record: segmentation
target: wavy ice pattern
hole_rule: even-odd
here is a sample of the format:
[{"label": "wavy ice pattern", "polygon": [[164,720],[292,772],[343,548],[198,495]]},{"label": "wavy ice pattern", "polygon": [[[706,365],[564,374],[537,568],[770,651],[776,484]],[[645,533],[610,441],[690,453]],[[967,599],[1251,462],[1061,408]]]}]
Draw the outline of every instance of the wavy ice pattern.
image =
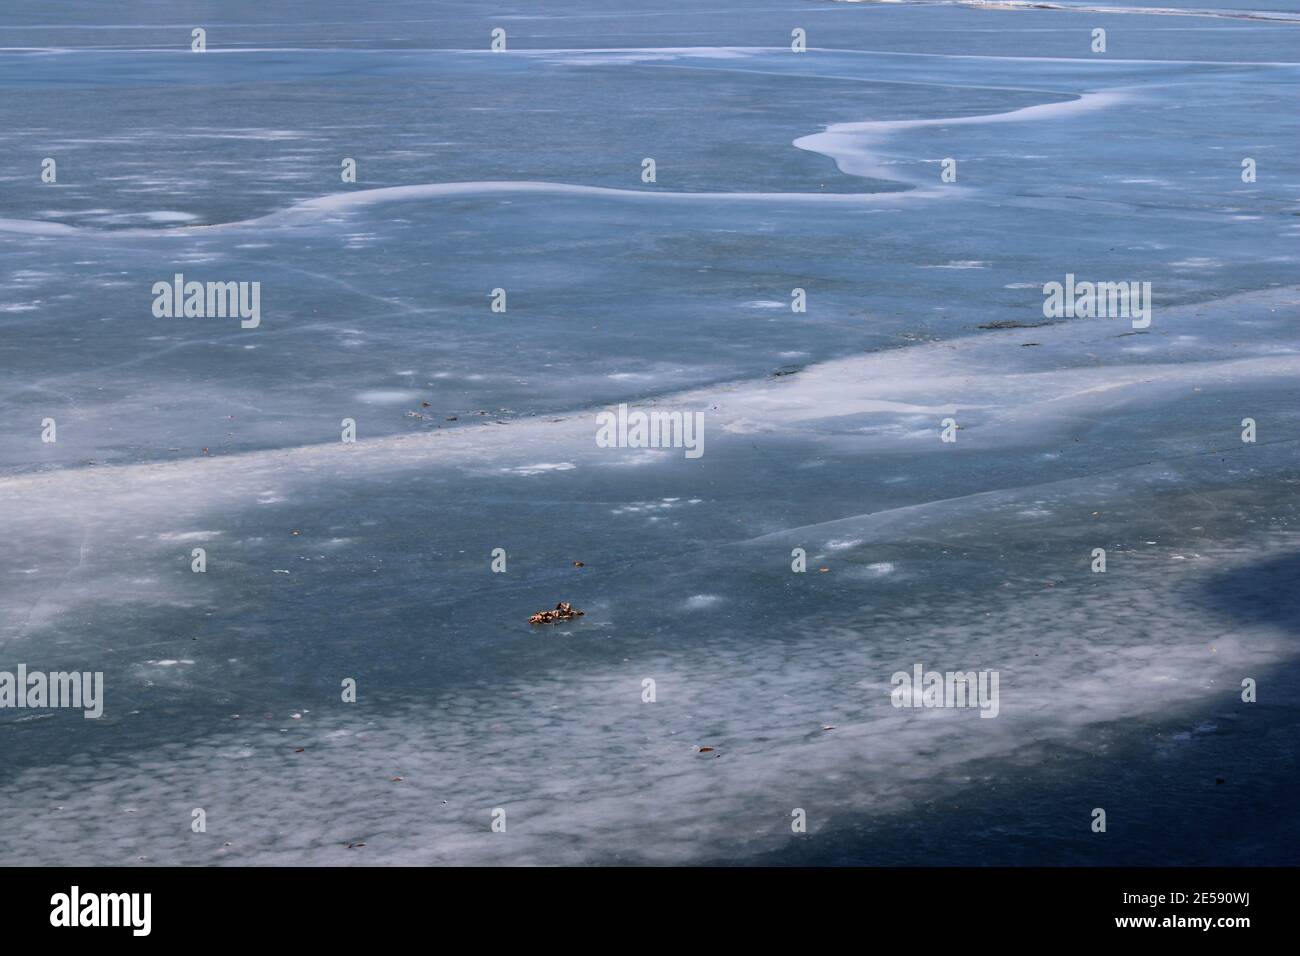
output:
[{"label": "wavy ice pattern", "polygon": [[[1207,76],[1196,56],[1094,63],[1048,57],[838,51],[799,60],[715,30],[698,52],[647,44],[539,50],[512,61],[447,53],[480,84],[522,71],[531,100],[584,117],[606,83],[685,91],[668,112],[664,143],[742,144],[725,189],[596,185],[612,131],[581,128],[590,176],[481,178],[488,146],[468,150],[466,178],[322,194],[278,181],[216,222],[71,223],[25,214],[0,221],[0,252],[10,269],[0,320],[22,364],[0,391],[20,426],[55,406],[65,440],[0,472],[0,643],[9,658],[53,668],[94,661],[110,691],[104,720],[4,719],[6,845],[39,848],[13,863],[690,863],[1295,862],[1288,741],[1296,740],[1295,565],[1300,292],[1287,240],[1297,234],[1283,133],[1295,65],[1241,62]],[[151,280],[171,273],[265,276],[268,320],[254,337],[221,327],[151,324],[136,311]],[[1069,270],[1105,276],[1151,276],[1161,290],[1152,327],[1042,318],[1040,284]],[[889,676],[918,662],[941,669],[996,668],[1002,675],[1001,715],[894,709]],[[618,401],[705,414],[706,456],[596,446],[595,413]],[[1207,835],[1240,809],[1213,775],[1236,781],[1273,819],[1227,846]],[[325,40],[266,65],[276,83],[324,82],[302,62],[329,57]],[[692,127],[693,96],[751,106],[743,126]],[[1086,830],[1087,812],[1101,801],[1142,840],[1100,846]],[[252,136],[258,116],[240,116],[241,141],[333,158],[334,144]],[[1271,175],[1246,189],[1223,139],[1247,139]],[[582,620],[538,634],[527,615],[562,598],[587,610]],[[1241,675],[1257,676],[1276,702],[1252,712],[1238,703]],[[422,51],[381,66],[406,83],[442,56]],[[511,311],[489,314],[480,292],[509,284]],[[961,155],[960,185],[939,185],[934,162]],[[192,840],[187,813],[207,808],[211,841]],[[337,706],[340,674],[359,680],[356,708]],[[809,809],[809,838],[791,838],[790,808]],[[488,833],[488,813],[508,807],[509,840]],[[872,31],[845,24],[845,46],[868,51]],[[358,416],[362,441],[340,444],[336,422]],[[813,290],[807,316],[788,311],[792,286]],[[508,575],[484,570],[493,547],[510,551]],[[1259,443],[1240,442],[1244,414],[1261,420]],[[196,546],[209,550],[209,574],[187,570]],[[955,446],[937,438],[944,417],[961,423]],[[1110,571],[1088,571],[1092,548],[1107,548]],[[791,574],[792,549],[805,548],[811,573]],[[645,677],[659,687],[654,706],[640,702]],[[265,130],[304,131],[268,115]]]}]

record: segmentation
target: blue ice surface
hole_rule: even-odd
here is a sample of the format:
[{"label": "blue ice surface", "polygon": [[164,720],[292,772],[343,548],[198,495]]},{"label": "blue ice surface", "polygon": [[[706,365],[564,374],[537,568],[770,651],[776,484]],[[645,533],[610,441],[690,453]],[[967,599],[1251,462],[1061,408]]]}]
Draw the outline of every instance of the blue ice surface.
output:
[{"label": "blue ice surface", "polygon": [[[351,3],[317,3],[309,20],[264,3],[215,4],[187,24],[166,4],[75,4],[55,23],[43,4],[12,3],[3,14],[0,287],[0,636],[4,665],[105,671],[106,718],[0,711],[6,826],[55,861],[136,862],[1293,863],[1296,609],[1283,598],[1295,569],[1297,161],[1292,127],[1299,27],[1278,20],[917,5],[517,5],[397,3],[360,22]],[[684,406],[706,416],[705,456],[639,456],[594,445],[595,411],[614,402]],[[889,675],[914,664],[1003,674],[1000,718],[890,707]],[[1045,321],[1042,284],[1066,276],[1152,283],[1152,329],[1113,320]],[[152,284],[173,277],[261,282],[263,322],[152,316]],[[578,622],[540,631],[523,622],[560,599],[587,610]],[[831,155],[793,144],[837,124],[860,124]],[[208,806],[220,838],[192,840],[190,807]],[[473,183],[455,194],[372,194],[367,189]],[[488,811],[505,805],[516,840],[492,843]],[[1104,842],[1087,829],[1098,804],[1121,822]],[[611,193],[501,188],[499,183],[572,184]],[[338,447],[342,419],[358,422],[354,456]],[[937,438],[948,413],[964,424],[954,447]],[[1240,702],[1241,678],[1260,679],[1260,703]],[[793,806],[810,812],[806,838],[788,829]],[[208,54],[187,51],[193,26],[208,30]],[[1112,554],[1105,576],[1088,570],[1094,546]],[[1260,421],[1257,446],[1239,440],[1243,417]],[[358,680],[358,704],[340,703],[341,678]],[[42,158],[58,159],[58,183],[39,182]],[[810,52],[789,51],[792,28],[808,30]],[[1095,26],[1108,30],[1108,53],[1088,51]],[[189,571],[194,546],[211,556],[204,576]],[[342,158],[358,160],[358,183],[340,181]],[[808,551],[809,573],[790,572],[793,548]],[[44,418],[58,421],[58,443],[38,441]],[[490,572],[495,547],[508,551],[508,573]],[[958,159],[957,183],[939,181],[947,157]],[[792,289],[807,290],[808,312],[790,310]],[[1018,120],[970,121],[1049,106]],[[486,49],[499,25],[510,51]]]}]

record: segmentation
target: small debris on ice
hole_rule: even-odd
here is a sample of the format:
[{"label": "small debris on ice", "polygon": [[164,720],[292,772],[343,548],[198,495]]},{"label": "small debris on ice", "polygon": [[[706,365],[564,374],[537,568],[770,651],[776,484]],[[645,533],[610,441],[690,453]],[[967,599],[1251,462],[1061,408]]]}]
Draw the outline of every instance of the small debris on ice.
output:
[{"label": "small debris on ice", "polygon": [[583,616],[585,612],[573,608],[569,602],[559,602],[554,610],[543,610],[532,615],[529,620],[529,624],[537,624],[554,623],[565,620],[570,620],[579,616]]}]

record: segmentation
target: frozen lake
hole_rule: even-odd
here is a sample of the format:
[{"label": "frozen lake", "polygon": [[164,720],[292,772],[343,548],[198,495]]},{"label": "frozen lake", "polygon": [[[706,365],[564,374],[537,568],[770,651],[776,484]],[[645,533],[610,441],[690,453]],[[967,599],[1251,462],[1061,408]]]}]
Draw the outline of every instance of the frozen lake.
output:
[{"label": "frozen lake", "polygon": [[[1296,864],[1300,541],[1296,461],[1300,406],[1300,162],[1294,149],[1300,10],[1283,0],[1072,4],[1049,10],[946,3],[633,3],[598,12],[583,4],[388,3],[362,20],[351,3],[317,2],[308,22],[241,0],[191,24],[162,2],[116,11],[77,1],[55,23],[43,4],[18,0],[0,14],[0,271],[0,670],[103,671],[104,715],[0,708],[0,797],[8,838],[0,863],[307,864]],[[891,676],[916,666],[1001,676],[996,720],[976,709],[893,707]],[[704,451],[602,446],[596,416],[618,405],[701,416]],[[1044,283],[1149,282],[1150,319],[1044,316]],[[156,285],[183,281],[259,283],[259,317],[158,315]],[[558,626],[530,627],[528,615],[565,600],[586,613]]]}]

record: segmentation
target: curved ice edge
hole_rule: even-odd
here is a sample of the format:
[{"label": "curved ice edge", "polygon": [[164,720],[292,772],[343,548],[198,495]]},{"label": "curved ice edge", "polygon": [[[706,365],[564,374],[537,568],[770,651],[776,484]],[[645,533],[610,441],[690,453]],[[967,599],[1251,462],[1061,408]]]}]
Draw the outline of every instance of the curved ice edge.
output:
[{"label": "curved ice edge", "polygon": [[868,121],[834,124],[824,131],[797,138],[791,145],[829,157],[845,174],[903,184],[904,190],[867,193],[759,192],[677,192],[606,187],[543,181],[475,181],[405,185],[335,193],[300,202],[266,216],[220,224],[108,230],[35,220],[0,219],[0,231],[53,238],[68,236],[189,236],[242,228],[289,225],[317,221],[354,209],[391,202],[431,200],[465,196],[503,194],[568,195],[651,202],[698,201],[859,204],[887,204],[953,194],[959,187],[937,188],[933,184],[898,179],[896,172],[884,173],[870,148],[875,141],[898,131],[926,127],[1043,120],[1108,107],[1126,98],[1120,89],[1073,94],[1073,99],[1019,108],[1005,112],[948,118]]},{"label": "curved ice edge", "polygon": [[841,192],[837,193],[682,192],[627,189],[541,181],[467,181],[462,182],[419,184],[368,189],[347,193],[335,193],[300,202],[282,210],[252,219],[216,224],[155,228],[103,229],[34,220],[0,219],[0,232],[50,237],[141,237],[188,236],[255,227],[294,225],[316,221],[354,209],[391,202],[433,200],[466,196],[508,194],[572,195],[624,200],[660,202],[682,201],[795,202],[851,204],[896,202],[903,196],[917,198],[939,194],[939,190],[907,189],[872,193]]},{"label": "curved ice edge", "polygon": [[[873,148],[878,141],[898,131],[927,128],[1047,120],[1110,107],[1128,98],[1128,92],[1120,88],[1075,94],[1060,94],[1071,98],[1013,109],[1005,112],[942,118],[848,122],[831,125],[822,132],[801,137],[793,141],[794,147],[825,155],[835,162],[840,171],[848,175],[897,181],[897,171],[884,169],[879,165]],[[914,179],[911,184],[922,190]]]}]

